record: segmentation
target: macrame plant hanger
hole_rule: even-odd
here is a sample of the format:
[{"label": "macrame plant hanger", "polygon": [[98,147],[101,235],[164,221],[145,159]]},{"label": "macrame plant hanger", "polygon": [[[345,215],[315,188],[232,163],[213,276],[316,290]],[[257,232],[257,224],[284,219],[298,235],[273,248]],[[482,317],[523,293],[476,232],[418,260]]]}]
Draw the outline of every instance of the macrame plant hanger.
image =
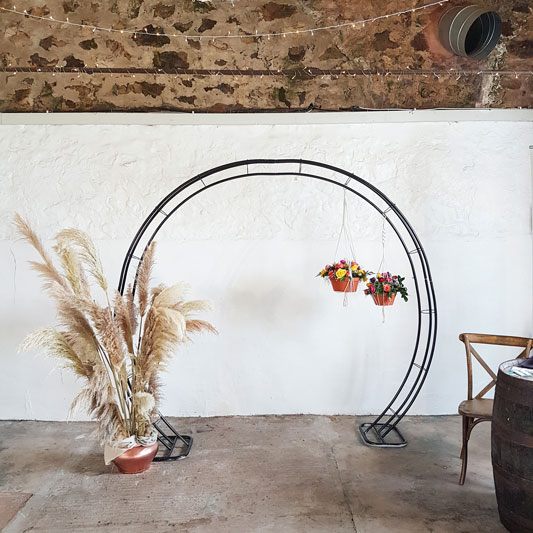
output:
[{"label": "macrame plant hanger", "polygon": [[[350,261],[357,262],[355,254],[352,236],[350,230],[350,224],[348,218],[348,214],[346,194],[346,190],[343,191],[343,205],[342,222],[332,264],[335,264],[337,260],[337,255],[342,237],[344,237],[344,245],[350,252]],[[348,289],[352,287],[353,281],[353,274],[351,264],[348,263],[348,267],[350,278],[350,283],[345,287],[344,294],[343,305],[345,308],[348,304]]]},{"label": "macrame plant hanger", "polygon": [[[386,232],[386,225],[385,227],[386,215],[384,211],[382,214],[382,228],[381,232],[382,248],[382,254],[381,261],[378,268],[376,272],[376,276],[383,273],[382,270],[385,260],[385,254]],[[385,306],[381,306],[382,314],[382,323],[385,323]]]}]

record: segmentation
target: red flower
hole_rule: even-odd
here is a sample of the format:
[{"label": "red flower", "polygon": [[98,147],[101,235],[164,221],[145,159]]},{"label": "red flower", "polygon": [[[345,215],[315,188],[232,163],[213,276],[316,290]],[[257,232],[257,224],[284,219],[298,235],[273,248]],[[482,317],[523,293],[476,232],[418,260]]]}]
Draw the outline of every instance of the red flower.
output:
[{"label": "red flower", "polygon": [[390,290],[390,285],[388,284],[384,284],[383,287],[384,292],[389,292]]}]

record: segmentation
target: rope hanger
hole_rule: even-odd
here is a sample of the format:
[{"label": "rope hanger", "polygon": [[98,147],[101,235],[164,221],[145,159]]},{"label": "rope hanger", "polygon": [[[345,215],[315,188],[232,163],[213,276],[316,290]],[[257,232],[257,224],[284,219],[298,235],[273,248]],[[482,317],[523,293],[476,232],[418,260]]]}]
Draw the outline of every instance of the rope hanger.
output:
[{"label": "rope hanger", "polygon": [[346,190],[343,190],[343,205],[342,222],[336,247],[334,257],[334,262],[335,262],[340,244],[343,234],[345,238],[345,243],[348,247],[350,251],[352,260],[357,262],[354,249],[352,236],[349,229],[349,225],[347,207]]},{"label": "rope hanger", "polygon": [[[386,225],[385,227],[386,215],[384,211],[382,214],[382,229],[381,233],[382,243],[382,254],[381,261],[379,265],[378,270],[376,274],[382,273],[382,268],[385,261],[385,254],[386,232]],[[385,306],[381,306],[382,310],[382,323],[385,323]]]},{"label": "rope hanger", "polygon": [[[347,203],[346,190],[343,190],[343,198],[342,221],[333,259],[333,265],[337,262],[338,253],[341,242],[344,236],[344,243],[346,247],[350,252],[350,261],[357,262],[353,240],[353,239],[350,229],[350,223],[348,213],[348,207]],[[382,222],[381,235],[382,253],[380,262],[376,274],[382,273],[382,269],[385,262],[386,254],[386,212],[382,212]],[[348,302],[348,296],[347,287],[344,292],[343,306],[347,308]],[[382,323],[385,323],[385,306],[381,306],[382,312]],[[349,272],[352,279],[353,279],[351,266],[350,264]]]},{"label": "rope hanger", "polygon": [[353,282],[353,276],[350,261],[353,261],[357,263],[353,241],[350,229],[349,228],[350,224],[348,218],[348,213],[346,193],[346,188],[343,191],[343,203],[342,222],[333,259],[333,264],[335,264],[342,237],[344,236],[344,243],[350,252],[349,266],[350,282],[344,290],[343,307],[348,307],[348,287],[350,287]]}]

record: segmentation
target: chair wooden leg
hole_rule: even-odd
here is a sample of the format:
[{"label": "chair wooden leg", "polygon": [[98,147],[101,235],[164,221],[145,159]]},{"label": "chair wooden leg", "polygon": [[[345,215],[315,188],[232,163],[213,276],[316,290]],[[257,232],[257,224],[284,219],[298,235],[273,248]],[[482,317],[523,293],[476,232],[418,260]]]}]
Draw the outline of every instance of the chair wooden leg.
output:
[{"label": "chair wooden leg", "polygon": [[463,415],[462,420],[462,447],[460,456],[462,460],[462,465],[459,483],[460,485],[464,485],[465,480],[466,476],[468,456],[468,442],[470,435],[470,418]]}]

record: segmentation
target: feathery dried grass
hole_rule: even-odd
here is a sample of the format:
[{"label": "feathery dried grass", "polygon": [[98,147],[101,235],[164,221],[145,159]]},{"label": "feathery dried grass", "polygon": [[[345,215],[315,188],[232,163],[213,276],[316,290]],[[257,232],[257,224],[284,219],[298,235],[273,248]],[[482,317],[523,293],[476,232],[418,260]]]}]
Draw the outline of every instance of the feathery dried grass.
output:
[{"label": "feathery dried grass", "polygon": [[155,246],[155,242],[152,242],[146,250],[144,251],[141,262],[137,271],[137,291],[140,316],[144,317],[148,306],[149,286],[154,262]]},{"label": "feathery dried grass", "polygon": [[156,421],[158,416],[157,410],[163,397],[162,390],[162,384],[159,372],[152,372],[146,381],[146,390],[150,391],[155,400],[154,408],[150,414],[150,418],[152,422]]},{"label": "feathery dried grass", "polygon": [[[73,401],[70,411],[83,404],[92,418],[98,420],[100,437],[103,442],[115,442],[131,435],[146,436],[152,432],[151,423],[155,420],[161,396],[160,374],[178,346],[190,340],[190,333],[217,331],[208,322],[191,318],[193,313],[204,311],[210,308],[208,302],[197,300],[188,302],[184,298],[189,285],[182,283],[170,287],[160,286],[150,290],[149,283],[154,260],[155,242],[146,249],[137,276],[138,308],[130,285],[123,296],[115,291],[112,306],[100,307],[92,297],[86,271],[107,294],[107,284],[98,253],[91,239],[83,232],[72,229],[62,230],[56,237],[55,251],[62,269],[57,269],[38,237],[24,220],[18,214],[14,221],[19,233],[39,252],[42,262],[32,262],[33,267],[45,278],[45,287],[56,302],[61,331],[48,328],[39,330],[28,336],[21,345],[21,349],[40,346],[85,380],[85,386]],[[135,343],[136,331],[144,316],[146,321]]]},{"label": "feathery dried grass", "polygon": [[210,307],[209,302],[199,301],[184,302],[182,298],[188,286],[184,282],[162,290],[154,299],[151,307],[148,312],[142,338],[142,342],[137,361],[145,382],[150,380],[152,373],[164,369],[177,347],[190,339],[190,333],[207,331],[217,333],[215,328],[206,321],[187,319],[194,310],[204,310]]},{"label": "feathery dried grass", "polygon": [[193,319],[186,321],[186,326],[187,334],[194,333],[202,333],[206,332],[211,333],[218,335],[218,330],[208,322],[203,320]]},{"label": "feathery dried grass", "polygon": [[211,310],[212,306],[210,302],[203,300],[192,300],[190,301],[181,301],[171,306],[171,308],[181,312],[187,317],[191,316],[194,312],[203,312]]},{"label": "feathery dried grass", "polygon": [[152,306],[155,299],[161,292],[167,288],[168,287],[164,284],[159,284],[151,289],[151,299],[150,303]]},{"label": "feathery dried grass", "polygon": [[56,302],[59,322],[65,330],[64,334],[76,351],[85,362],[95,362],[99,360],[99,341],[86,313],[92,313],[95,306],[93,302],[80,298],[76,298],[66,291],[57,287],[51,291],[52,296]]},{"label": "feathery dried grass", "polygon": [[113,366],[117,370],[121,370],[125,361],[125,356],[120,332],[118,326],[108,308],[104,308],[94,305],[92,313],[92,318],[94,326],[99,335],[101,343],[105,349]]},{"label": "feathery dried grass", "polygon": [[137,392],[133,398],[133,402],[136,414],[136,424],[139,435],[143,436],[149,433],[149,427],[151,420],[151,414],[155,406],[155,399],[153,395],[147,392]]},{"label": "feathery dried grass", "polygon": [[135,304],[135,300],[134,295],[131,284],[128,287],[124,296],[129,315],[129,319],[131,326],[132,331],[132,335],[135,335],[138,325],[138,309]]},{"label": "feathery dried grass", "polygon": [[41,241],[26,221],[17,213],[14,218],[14,224],[17,231],[21,236],[25,240],[40,254],[43,263],[29,261],[32,268],[38,272],[40,276],[45,279],[45,288],[50,288],[57,284],[65,288],[67,285],[61,274],[54,265],[50,257],[47,253]]},{"label": "feathery dried grass", "polygon": [[62,361],[63,366],[71,369],[79,376],[88,377],[88,371],[82,360],[75,351],[64,334],[52,328],[41,328],[26,336],[19,348],[19,352],[34,347],[42,347],[49,355],[57,357]]},{"label": "feathery dried grass", "polygon": [[118,322],[122,335],[127,347],[128,353],[132,354],[134,353],[133,332],[132,316],[131,309],[128,304],[127,298],[122,296],[118,291],[115,291],[114,305],[115,319]]},{"label": "feathery dried grass", "polygon": [[108,288],[107,280],[104,275],[100,258],[97,250],[91,238],[84,232],[80,230],[70,228],[59,232],[56,236],[56,240],[61,247],[66,247],[73,246],[78,249],[80,258],[93,278],[105,293]]},{"label": "feathery dried grass", "polygon": [[90,290],[87,278],[85,272],[82,267],[78,254],[71,248],[57,244],[54,248],[62,266],[64,277],[68,282],[70,287],[76,296],[89,297],[90,295]]},{"label": "feathery dried grass", "polygon": [[160,291],[153,299],[152,304],[155,307],[166,307],[170,308],[175,305],[182,302],[189,289],[189,285],[185,282],[181,282],[165,288]]},{"label": "feathery dried grass", "polygon": [[118,442],[129,435],[128,429],[125,424],[121,410],[115,399],[116,393],[114,387],[110,384],[107,372],[101,367],[96,367],[88,379],[87,385],[75,398],[70,408],[71,413],[79,406],[84,406],[90,416],[99,422],[99,437],[102,444],[106,442]]}]

